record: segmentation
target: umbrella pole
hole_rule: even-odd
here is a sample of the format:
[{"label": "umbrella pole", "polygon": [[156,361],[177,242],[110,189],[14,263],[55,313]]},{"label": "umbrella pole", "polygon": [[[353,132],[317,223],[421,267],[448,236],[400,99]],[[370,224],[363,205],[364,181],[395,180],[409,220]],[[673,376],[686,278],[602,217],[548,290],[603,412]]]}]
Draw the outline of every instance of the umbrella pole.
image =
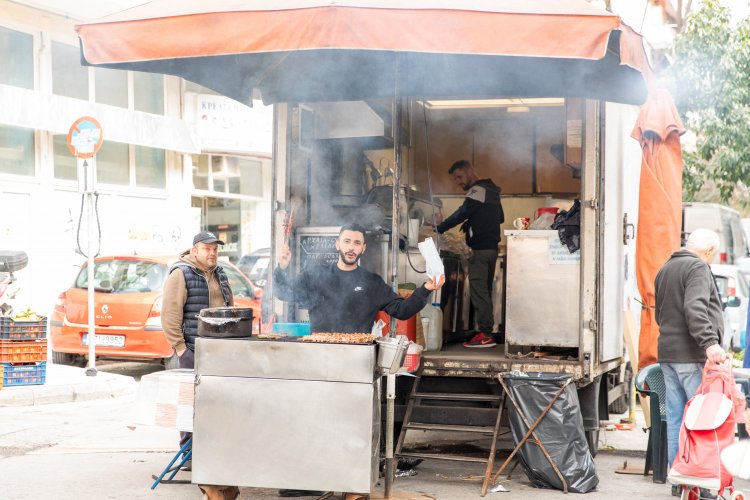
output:
[{"label": "umbrella pole", "polygon": [[[402,166],[401,143],[400,68],[401,56],[397,55],[395,71],[395,83],[392,115],[393,119],[394,159],[392,214],[392,222],[391,255],[392,259],[391,274],[393,290],[398,292],[398,258],[400,234],[399,229],[399,223],[401,215],[400,196]],[[385,447],[385,454],[386,460],[384,494],[385,499],[391,498],[391,490],[395,475],[395,466],[393,444],[393,437],[395,414],[395,390],[396,378],[395,374],[389,373],[386,378],[386,393],[387,403]],[[395,336],[395,319],[391,317],[390,334],[391,338]]]}]

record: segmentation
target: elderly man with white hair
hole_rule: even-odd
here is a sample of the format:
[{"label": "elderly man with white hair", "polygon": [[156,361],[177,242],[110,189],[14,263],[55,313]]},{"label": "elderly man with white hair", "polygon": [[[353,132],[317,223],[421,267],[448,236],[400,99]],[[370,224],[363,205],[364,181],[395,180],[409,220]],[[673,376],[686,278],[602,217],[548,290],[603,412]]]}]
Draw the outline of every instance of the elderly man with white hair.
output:
[{"label": "elderly man with white hair", "polygon": [[669,259],[662,267],[655,278],[656,318],[660,332],[658,343],[658,360],[661,366],[667,391],[666,402],[668,462],[671,466],[678,450],[678,439],[685,404],[695,393],[700,384],[703,366],[707,359],[717,363],[723,362],[728,356],[721,346],[724,325],[721,299],[709,265],[719,248],[719,236],[709,229],[697,229],[690,234],[685,247],[673,253]]}]

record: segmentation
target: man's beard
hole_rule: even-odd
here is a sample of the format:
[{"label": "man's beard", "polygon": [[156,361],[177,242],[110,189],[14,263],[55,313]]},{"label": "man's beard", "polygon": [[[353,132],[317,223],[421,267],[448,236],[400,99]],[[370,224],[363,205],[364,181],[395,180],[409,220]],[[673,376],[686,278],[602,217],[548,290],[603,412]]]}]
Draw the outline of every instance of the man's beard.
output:
[{"label": "man's beard", "polygon": [[342,261],[347,265],[355,265],[358,260],[361,254],[357,254],[356,252],[352,252],[356,255],[353,259],[354,260],[349,260],[345,253],[340,250],[339,249],[339,254]]}]

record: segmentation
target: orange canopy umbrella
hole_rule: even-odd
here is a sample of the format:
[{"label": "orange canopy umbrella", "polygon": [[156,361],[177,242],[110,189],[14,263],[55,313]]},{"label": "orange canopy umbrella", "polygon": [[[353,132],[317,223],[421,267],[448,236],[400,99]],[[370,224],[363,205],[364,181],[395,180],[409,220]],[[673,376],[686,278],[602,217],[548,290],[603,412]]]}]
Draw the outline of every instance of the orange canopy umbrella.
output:
[{"label": "orange canopy umbrella", "polygon": [[636,242],[636,275],[639,290],[643,304],[639,342],[639,369],[657,361],[657,342],[659,330],[655,320],[655,290],[654,281],[656,274],[672,253],[680,247],[681,212],[682,202],[682,170],[683,164],[679,137],[685,130],[669,93],[664,90],[655,90],[650,94],[647,102],[641,109],[632,137],[640,142],[642,149],[642,161],[640,183],[638,232]]},{"label": "orange canopy umbrella", "polygon": [[394,95],[395,61],[399,57],[401,94],[413,96],[489,97],[493,96],[584,97],[639,104],[645,100],[649,71],[640,36],[614,15],[582,0],[461,0],[348,0],[336,1],[286,0],[265,1],[235,0],[156,0],[78,27],[84,64],[114,68],[170,74],[183,77],[247,104],[257,90],[266,103],[280,102],[356,100],[389,97]]}]

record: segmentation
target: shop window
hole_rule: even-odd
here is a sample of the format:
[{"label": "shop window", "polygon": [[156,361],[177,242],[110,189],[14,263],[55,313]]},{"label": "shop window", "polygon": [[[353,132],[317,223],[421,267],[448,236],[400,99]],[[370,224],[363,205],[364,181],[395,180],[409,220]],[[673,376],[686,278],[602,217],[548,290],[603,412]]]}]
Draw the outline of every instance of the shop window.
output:
[{"label": "shop window", "polygon": [[0,126],[0,173],[22,175],[34,176],[34,133],[32,129],[2,126]]},{"label": "shop window", "polygon": [[128,85],[127,72],[120,70],[113,70],[102,68],[95,68],[95,88],[96,102],[126,108],[128,108]]},{"label": "shop window", "polygon": [[161,189],[165,188],[166,183],[165,170],[165,150],[140,146],[134,146],[136,187],[158,188]]},{"label": "shop window", "polygon": [[262,164],[260,161],[243,158],[237,158],[241,175],[238,179],[241,183],[239,193],[243,195],[262,197],[263,193]]},{"label": "shop window", "polygon": [[105,141],[96,156],[97,180],[98,183],[122,185],[130,185],[129,162],[129,148],[127,144]]},{"label": "shop window", "polygon": [[206,155],[194,155],[191,157],[192,161],[192,173],[193,185],[195,189],[208,190],[209,188],[209,170],[208,166],[209,162],[209,157]]},{"label": "shop window", "polygon": [[164,114],[164,80],[163,75],[149,73],[133,72],[134,110],[157,114]]},{"label": "shop window", "polygon": [[70,97],[84,100],[88,100],[89,96],[88,68],[81,65],[80,58],[79,47],[53,41],[51,45],[52,53],[52,65],[53,93],[58,95]]},{"label": "shop window", "polygon": [[237,166],[235,162],[230,162],[228,157],[224,156],[211,156],[211,171],[213,183],[213,190],[218,192],[225,193],[227,192],[228,179],[234,175],[239,175],[239,171],[235,172]]},{"label": "shop window", "polygon": [[0,26],[0,60],[3,66],[0,72],[0,84],[10,85],[30,89],[34,89],[33,50],[33,37],[29,34],[23,33]]},{"label": "shop window", "polygon": [[77,162],[75,157],[70,152],[67,145],[67,135],[53,135],[54,175],[55,179],[70,180],[77,181]]},{"label": "shop window", "polygon": [[194,189],[208,190],[213,192],[246,196],[262,196],[263,192],[262,175],[262,165],[260,161],[241,157],[217,155],[193,155],[192,160],[192,172]]}]

